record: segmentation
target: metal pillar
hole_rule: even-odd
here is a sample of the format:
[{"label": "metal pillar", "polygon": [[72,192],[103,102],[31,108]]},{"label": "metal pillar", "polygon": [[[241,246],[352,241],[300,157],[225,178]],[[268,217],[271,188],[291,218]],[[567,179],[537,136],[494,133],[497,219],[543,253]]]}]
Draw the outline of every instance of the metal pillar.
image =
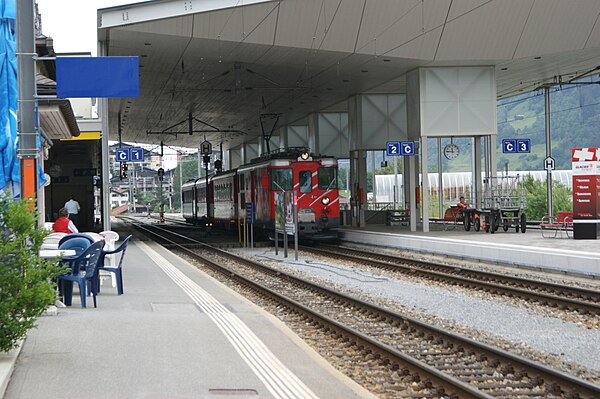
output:
[{"label": "metal pillar", "polygon": [[394,200],[393,198],[394,204],[394,209],[401,209],[400,205],[400,192],[398,176],[398,157],[394,157],[393,159],[394,165]]},{"label": "metal pillar", "polygon": [[423,232],[429,232],[429,193],[428,170],[427,137],[422,137],[421,144],[421,184],[422,190],[421,194],[422,208],[422,224]]},{"label": "metal pillar", "polygon": [[418,174],[416,156],[404,157],[408,159],[408,168],[405,168],[403,174],[405,183],[405,187],[407,186],[409,202],[410,216],[410,231],[415,232],[417,231],[417,224],[419,212],[417,207],[418,205],[416,199],[416,190],[418,186]]},{"label": "metal pillar", "polygon": [[[110,191],[109,144],[109,132],[108,109],[108,98],[99,98],[98,103],[99,108],[98,112],[101,122],[102,127],[101,144],[101,154],[102,200],[102,218],[103,230],[107,231],[111,230],[111,212]],[[107,56],[107,51],[105,42],[98,42],[98,50],[97,52],[99,56]]]},{"label": "metal pillar", "polygon": [[437,137],[438,167],[438,191],[439,213],[439,218],[443,218],[444,212],[443,184],[443,169],[442,158],[441,137]]},{"label": "metal pillar", "polygon": [[482,157],[481,150],[481,136],[475,136],[473,139],[473,153],[472,182],[473,192],[472,194],[475,207],[479,208],[481,205],[481,196],[480,194],[482,190],[481,185],[481,173],[482,169],[481,162]]},{"label": "metal pillar", "polygon": [[197,177],[201,177],[202,175],[202,159],[200,150],[198,150],[197,155]]},{"label": "metal pillar", "polygon": [[[546,144],[546,159],[551,158],[552,156],[551,135],[550,120],[551,116],[550,103],[550,87],[544,87],[545,107],[545,122]],[[547,211],[548,215],[553,216],[552,189],[552,171],[550,168],[546,168],[547,172],[547,204],[548,208]]]},{"label": "metal pillar", "polygon": [[308,116],[308,145],[312,152],[316,154],[320,154],[319,141],[319,113],[313,113]]},{"label": "metal pillar", "polygon": [[[38,188],[37,177],[39,155],[37,147],[38,135],[37,127],[36,102],[35,55],[34,22],[34,0],[18,0],[16,6],[16,31],[18,71],[18,138],[19,142],[18,155],[20,162],[20,193],[22,199],[31,197],[35,201],[37,197]],[[38,209],[43,209],[42,204],[38,204]]]}]

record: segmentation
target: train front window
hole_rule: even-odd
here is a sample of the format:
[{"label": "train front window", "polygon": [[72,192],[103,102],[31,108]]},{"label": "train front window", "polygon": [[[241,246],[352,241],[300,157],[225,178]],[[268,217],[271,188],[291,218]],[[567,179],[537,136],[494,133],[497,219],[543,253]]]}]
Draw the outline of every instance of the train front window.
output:
[{"label": "train front window", "polygon": [[309,171],[300,171],[299,174],[300,192],[303,193],[310,193],[312,190],[312,173]]},{"label": "train front window", "polygon": [[293,186],[293,172],[291,168],[275,168],[271,170],[272,185],[271,186],[272,190],[276,190],[287,191],[292,190]]},{"label": "train front window", "polygon": [[318,188],[324,190],[337,189],[337,169],[330,167],[322,167],[318,169]]}]

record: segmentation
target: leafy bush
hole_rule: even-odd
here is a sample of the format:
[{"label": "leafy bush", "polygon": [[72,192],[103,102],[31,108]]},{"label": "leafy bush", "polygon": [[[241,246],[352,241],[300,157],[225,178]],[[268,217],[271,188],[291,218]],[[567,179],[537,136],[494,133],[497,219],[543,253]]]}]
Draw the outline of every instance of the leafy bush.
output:
[{"label": "leafy bush", "polygon": [[[526,212],[528,220],[541,220],[544,215],[547,214],[547,183],[534,180],[531,176],[527,176],[523,182],[525,188],[527,192],[527,208]],[[572,211],[572,192],[568,187],[555,181],[552,186],[553,192],[552,194],[554,214],[561,211]]]},{"label": "leafy bush", "polygon": [[44,238],[49,232],[37,227],[37,217],[30,209],[29,202],[15,200],[1,194],[0,199],[0,352],[5,352],[15,347],[18,342],[26,336],[28,330],[35,327],[35,321],[56,298],[54,278],[63,273],[63,268],[58,266],[56,261],[45,260],[39,257],[38,253]]}]

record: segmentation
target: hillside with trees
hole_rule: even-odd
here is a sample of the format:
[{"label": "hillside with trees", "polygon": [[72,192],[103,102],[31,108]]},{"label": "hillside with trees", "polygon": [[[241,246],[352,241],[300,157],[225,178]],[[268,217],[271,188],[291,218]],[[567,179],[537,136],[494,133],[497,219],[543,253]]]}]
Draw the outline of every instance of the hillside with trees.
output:
[{"label": "hillside with trees", "polygon": [[[588,85],[568,85],[551,89],[551,132],[552,156],[556,161],[556,169],[571,169],[571,149],[577,147],[600,147],[600,87],[597,83]],[[498,150],[498,169],[502,170],[508,161],[511,170],[539,170],[543,168],[543,160],[546,156],[544,95],[543,90],[503,100],[498,103],[497,110],[498,144],[502,139],[513,138],[531,138],[532,149],[531,153],[523,156],[502,154],[500,146]],[[595,77],[580,81],[589,83],[599,80]]]}]

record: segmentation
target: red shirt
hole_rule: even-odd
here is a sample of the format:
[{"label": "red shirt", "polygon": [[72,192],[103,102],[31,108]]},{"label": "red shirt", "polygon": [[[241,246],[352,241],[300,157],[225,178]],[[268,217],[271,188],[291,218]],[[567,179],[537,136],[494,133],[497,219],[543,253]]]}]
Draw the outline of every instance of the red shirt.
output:
[{"label": "red shirt", "polygon": [[52,227],[54,232],[61,232],[69,234],[74,233],[68,229],[68,225],[70,221],[69,217],[60,216],[54,223]]}]

